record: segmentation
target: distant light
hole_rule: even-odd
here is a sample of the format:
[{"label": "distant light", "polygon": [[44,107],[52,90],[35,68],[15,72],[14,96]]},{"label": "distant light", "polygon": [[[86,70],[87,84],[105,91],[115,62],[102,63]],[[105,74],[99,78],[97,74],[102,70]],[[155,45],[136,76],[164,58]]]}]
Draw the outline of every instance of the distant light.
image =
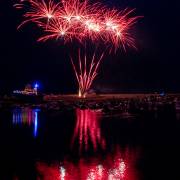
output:
[{"label": "distant light", "polygon": [[35,83],[34,88],[37,88],[35,89],[39,88],[39,84],[37,83]]},{"label": "distant light", "polygon": [[161,92],[160,95],[161,96],[165,96],[165,92]]}]

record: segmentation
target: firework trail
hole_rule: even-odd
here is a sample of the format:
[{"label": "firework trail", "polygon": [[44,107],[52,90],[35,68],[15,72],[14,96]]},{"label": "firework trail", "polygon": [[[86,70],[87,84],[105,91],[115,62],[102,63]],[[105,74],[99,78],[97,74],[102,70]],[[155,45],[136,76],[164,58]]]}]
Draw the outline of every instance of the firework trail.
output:
[{"label": "firework trail", "polygon": [[86,54],[82,59],[81,54],[79,49],[79,54],[78,59],[79,61],[77,65],[75,65],[75,64],[72,58],[71,57],[71,61],[79,86],[79,97],[86,97],[86,95],[92,84],[98,73],[97,72],[100,65],[102,58],[103,60],[104,53],[99,57],[101,58],[96,58],[95,52],[92,58],[88,60]]}]

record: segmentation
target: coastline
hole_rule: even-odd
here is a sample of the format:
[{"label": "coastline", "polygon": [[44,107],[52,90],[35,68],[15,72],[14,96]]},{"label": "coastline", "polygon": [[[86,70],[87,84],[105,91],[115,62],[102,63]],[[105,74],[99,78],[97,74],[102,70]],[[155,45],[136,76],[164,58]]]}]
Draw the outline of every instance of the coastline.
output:
[{"label": "coastline", "polygon": [[0,100],[0,110],[7,109],[12,108],[10,109],[17,108],[38,108],[44,111],[58,111],[60,112],[72,110],[79,108],[80,109],[86,109],[99,110],[103,112],[112,112],[110,113],[118,112],[122,113],[127,112],[131,113],[152,112],[156,112],[161,110],[170,109],[174,111],[180,111],[180,94],[168,94],[162,96],[158,94],[109,94],[105,95],[104,94],[100,95],[91,95],[86,98],[80,98],[76,95],[46,95],[42,97],[44,98],[35,102],[25,101],[20,100],[17,98],[10,98]]}]

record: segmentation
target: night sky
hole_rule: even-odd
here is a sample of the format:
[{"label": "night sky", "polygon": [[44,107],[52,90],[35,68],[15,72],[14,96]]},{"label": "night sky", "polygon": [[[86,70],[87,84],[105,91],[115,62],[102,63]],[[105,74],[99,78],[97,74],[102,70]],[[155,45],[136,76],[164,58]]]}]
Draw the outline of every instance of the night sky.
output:
[{"label": "night sky", "polygon": [[[136,15],[142,15],[145,17],[140,19],[133,30],[133,36],[135,37],[138,50],[128,49],[126,53],[120,50],[115,54],[106,56],[100,68],[100,73],[93,85],[93,88],[105,92],[126,92],[130,93],[135,92],[180,92],[180,58],[179,33],[180,17],[179,12],[180,2],[177,0],[168,1],[162,0],[103,0],[104,3],[111,7],[115,6],[120,9],[125,7],[136,8]],[[41,32],[35,25],[29,24],[17,31],[17,26],[22,20],[21,13],[13,8],[14,1],[6,0],[1,0],[0,3],[0,87],[0,94],[9,93],[15,89],[22,89],[28,83],[39,82],[43,91],[49,93],[75,93],[77,86],[76,80],[71,66],[69,56],[75,53],[78,45],[74,44],[68,45],[63,45],[62,41],[50,41],[43,43],[39,43],[35,40],[40,36]]]}]

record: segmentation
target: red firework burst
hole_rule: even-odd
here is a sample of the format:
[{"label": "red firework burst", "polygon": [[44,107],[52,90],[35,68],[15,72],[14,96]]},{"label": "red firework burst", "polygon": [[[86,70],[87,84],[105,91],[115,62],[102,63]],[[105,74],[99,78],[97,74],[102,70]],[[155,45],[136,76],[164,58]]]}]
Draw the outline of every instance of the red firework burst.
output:
[{"label": "red firework burst", "polygon": [[[48,23],[48,27],[46,24],[40,22],[39,25],[40,26],[42,27],[47,34],[45,35],[44,35],[37,40],[40,41],[45,41],[51,39],[57,39],[61,38],[65,41],[63,42],[69,41],[75,39],[75,33],[77,32],[73,31],[72,27],[63,22],[58,20],[59,19],[54,19],[52,20]],[[80,40],[80,36],[81,35],[77,34],[76,38]]]},{"label": "red firework burst", "polygon": [[16,8],[24,8],[28,6],[28,11],[22,16],[26,19],[17,27],[19,28],[23,25],[29,22],[33,22],[39,24],[39,22],[46,20],[47,23],[50,19],[56,18],[59,11],[60,3],[54,3],[54,1],[52,0],[48,0],[50,1],[46,2],[43,0],[21,0],[20,3],[16,4],[15,5]]},{"label": "red firework burst", "polygon": [[[139,17],[138,16],[132,17],[131,15],[134,10],[126,9],[122,11],[119,11],[115,9],[111,10],[107,8],[99,3],[92,4],[87,0],[82,1],[78,0],[63,0],[62,2],[56,3],[52,0],[44,1],[46,0],[28,0],[26,1],[21,1],[21,3],[16,4],[16,8],[24,7],[28,7],[27,11],[24,15],[25,20],[22,22],[18,28],[28,22],[34,22],[44,30],[45,34],[39,40],[45,41],[51,39],[56,39],[61,36],[65,37],[65,42],[72,41],[73,39],[77,39],[81,42],[82,40],[89,39],[93,41],[100,40],[107,44],[112,45],[116,49],[121,46],[125,49],[126,46],[130,46],[135,47],[134,40],[129,32],[130,28],[134,25]],[[27,2],[27,6],[25,6],[25,2]]]},{"label": "red firework burst", "polygon": [[126,46],[134,47],[135,48],[134,40],[130,33],[129,32],[130,28],[137,22],[138,16],[133,17],[129,17],[130,14],[134,12],[134,9],[126,9],[120,12],[114,9],[114,10],[108,10],[104,16],[104,31],[105,29],[104,36],[105,39],[104,39],[107,43],[110,42],[117,48],[120,46],[122,46],[125,51]]}]

